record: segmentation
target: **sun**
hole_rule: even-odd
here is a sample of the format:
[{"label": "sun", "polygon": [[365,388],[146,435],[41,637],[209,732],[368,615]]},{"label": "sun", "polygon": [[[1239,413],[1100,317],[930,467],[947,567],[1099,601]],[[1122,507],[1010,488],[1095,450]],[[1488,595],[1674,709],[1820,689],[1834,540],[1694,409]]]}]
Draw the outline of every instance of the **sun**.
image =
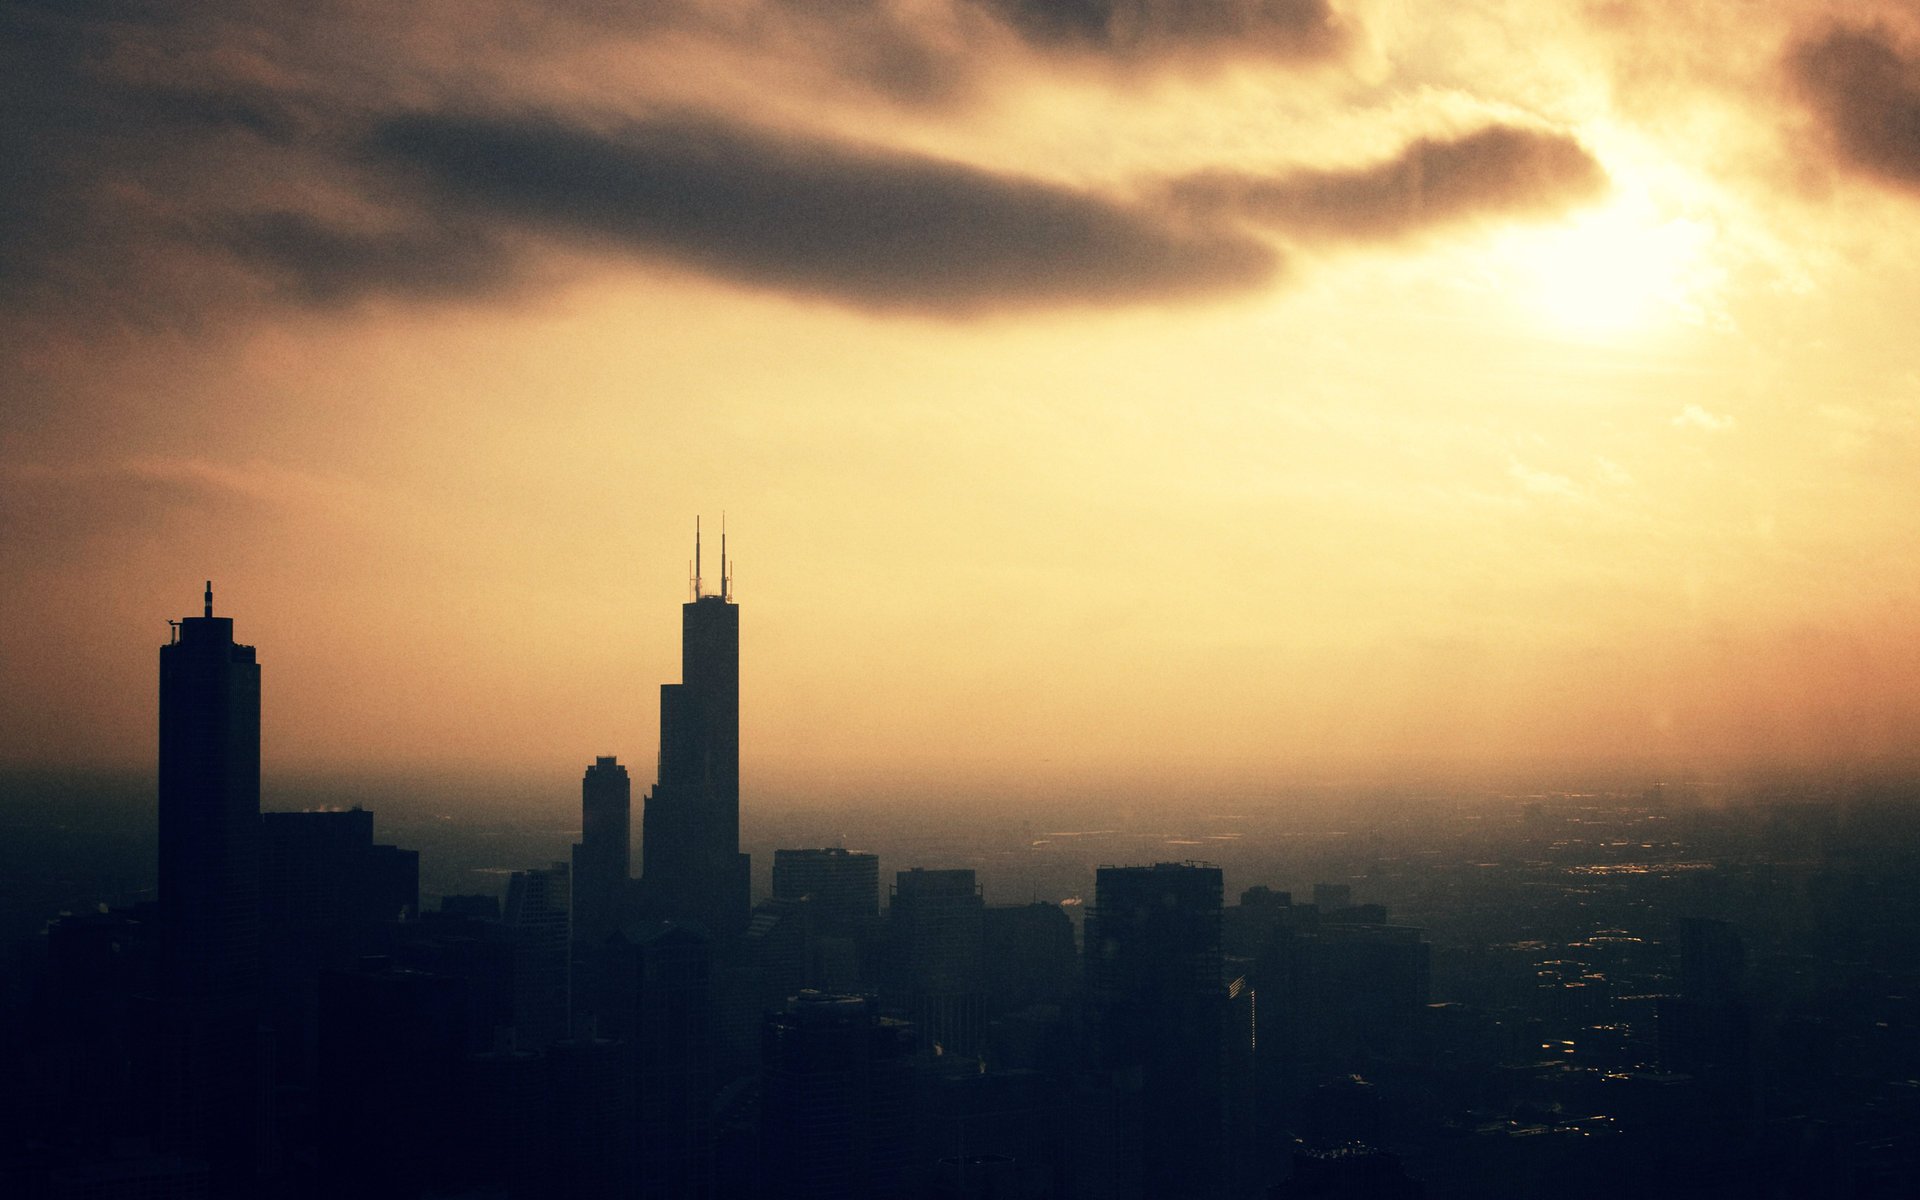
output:
[{"label": "sun", "polygon": [[1682,323],[1699,324],[1703,318],[1710,277],[1705,255],[1713,233],[1702,221],[1663,215],[1648,197],[1629,194],[1573,215],[1553,226],[1509,233],[1502,250],[1506,269],[1502,273],[1509,295],[1534,318],[1570,335],[1609,338]]}]

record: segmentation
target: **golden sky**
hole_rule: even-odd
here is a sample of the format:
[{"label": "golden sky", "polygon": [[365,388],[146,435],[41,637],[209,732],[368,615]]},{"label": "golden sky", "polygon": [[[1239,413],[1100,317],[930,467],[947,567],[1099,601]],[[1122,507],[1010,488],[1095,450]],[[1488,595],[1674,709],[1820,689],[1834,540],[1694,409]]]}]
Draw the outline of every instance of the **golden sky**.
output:
[{"label": "golden sky", "polygon": [[612,0],[153,4],[45,1],[0,16],[0,556],[11,609],[0,639],[0,762],[147,764],[153,755],[156,649],[208,579],[265,666],[267,771],[473,766],[566,775],[606,752],[651,769],[659,682],[674,680],[694,516],[727,514],[742,613],[745,791],[760,798],[1114,787],[1246,795],[1313,774],[1614,764],[1648,778],[1749,768],[1905,765],[1920,734],[1920,23],[1909,4],[1333,0]]}]

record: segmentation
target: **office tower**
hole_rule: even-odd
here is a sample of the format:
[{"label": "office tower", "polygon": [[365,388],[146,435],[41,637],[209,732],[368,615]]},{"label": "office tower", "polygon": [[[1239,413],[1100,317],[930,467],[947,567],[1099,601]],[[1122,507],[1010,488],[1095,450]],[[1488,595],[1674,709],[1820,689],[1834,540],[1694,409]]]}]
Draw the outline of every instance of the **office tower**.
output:
[{"label": "office tower", "polygon": [[807,899],[815,933],[837,936],[849,935],[863,919],[872,919],[878,915],[879,879],[877,855],[838,848],[776,850],[772,876],[772,895],[779,900]]},{"label": "office tower", "polygon": [[661,685],[661,725],[657,780],[643,807],[642,878],[649,911],[665,918],[703,923],[718,937],[732,937],[746,929],[750,906],[749,858],[739,852],[738,609],[732,600],[723,530],[720,592],[706,594],[700,572],[700,548],[697,528],[691,598],[682,608],[682,682]]},{"label": "office tower", "polygon": [[1300,1083],[1324,1073],[1342,1073],[1373,1058],[1405,1051],[1415,1037],[1428,1002],[1431,948],[1416,927],[1322,921],[1312,926],[1276,926],[1249,973],[1260,997],[1260,1046],[1265,1076]]},{"label": "office tower", "polygon": [[389,959],[369,956],[353,970],[320,972],[317,997],[317,1071],[314,1098],[318,1154],[315,1169],[320,1195],[383,1198],[413,1197],[455,1175],[452,1157],[460,1142],[456,1134],[462,1116],[467,1057],[475,1048],[469,1040],[468,999],[464,980],[393,967]]},{"label": "office tower", "polygon": [[1097,1065],[1111,1076],[1138,1078],[1140,1180],[1144,1196],[1159,1197],[1220,1195],[1230,1170],[1226,1132],[1228,997],[1222,981],[1221,921],[1223,876],[1217,866],[1163,863],[1148,867],[1101,867],[1096,873],[1096,905],[1087,918],[1085,959],[1090,1025]]},{"label": "office tower", "polygon": [[161,949],[159,987],[133,1011],[131,1091],[160,1147],[206,1161],[213,1195],[246,1195],[262,1168],[268,1106],[260,1028],[260,670],[253,648],[234,643],[232,619],[213,616],[211,583],[207,584],[202,615],[173,622],[173,639],[160,649],[158,768],[158,906]]},{"label": "office tower", "polygon": [[261,816],[265,869],[262,879],[262,915],[267,926],[282,930],[394,921],[418,913],[418,851],[373,843],[373,813],[357,808],[344,811],[267,812]]},{"label": "office tower", "polygon": [[601,756],[586,770],[582,785],[582,841],[573,848],[573,935],[576,942],[592,944],[602,940],[615,929],[630,872],[630,781],[627,769],[611,756]]},{"label": "office tower", "polygon": [[910,1024],[879,1016],[869,998],[808,992],[792,999],[783,1012],[768,1015],[763,1026],[761,1128],[763,1195],[789,1200],[877,1200],[906,1194],[913,1144],[913,1030]]},{"label": "office tower", "polygon": [[636,1097],[629,1044],[600,1037],[577,1037],[554,1042],[546,1051],[550,1070],[548,1108],[554,1156],[541,1195],[556,1200],[601,1200],[634,1195],[638,1130],[634,1121]]},{"label": "office tower", "polygon": [[1688,916],[1679,920],[1675,933],[1679,948],[1678,995],[1660,997],[1655,1006],[1660,1059],[1666,1069],[1696,1075],[1715,1087],[1737,1089],[1746,1087],[1751,1055],[1751,1016],[1740,994],[1745,967],[1745,946],[1737,930],[1728,922]]},{"label": "office tower", "polygon": [[536,1197],[548,1193],[553,1131],[548,1116],[550,1069],[545,1056],[503,1045],[466,1057],[458,1106],[460,1121],[456,1130],[457,1162],[456,1180],[470,1190],[485,1188],[504,1189],[508,1197]]},{"label": "office tower", "polygon": [[623,1040],[630,1048],[642,1169],[636,1174],[633,1194],[648,1200],[697,1200],[710,1194],[711,1114],[716,1087],[713,955],[709,939],[697,929],[669,922],[631,923],[608,938],[597,1003],[600,1033]]},{"label": "office tower", "polygon": [[1289,924],[1299,915],[1293,907],[1290,893],[1258,885],[1242,891],[1239,904],[1228,907],[1223,911],[1223,949],[1227,955],[1251,958],[1259,954],[1272,938],[1276,929]]},{"label": "office tower", "polygon": [[773,897],[755,905],[744,941],[745,958],[752,971],[754,992],[760,1014],[781,1009],[787,999],[810,986],[811,967],[810,900]]},{"label": "office tower", "polygon": [[987,907],[984,911],[985,972],[984,986],[991,1012],[1005,1013],[1035,1005],[1067,1005],[1079,992],[1079,960],[1072,923],[1062,906],[1042,901],[1023,905]]},{"label": "office tower", "polygon": [[251,998],[257,988],[259,967],[260,809],[260,671],[254,648],[233,642],[233,619],[214,617],[211,582],[205,591],[203,616],[173,621],[174,639],[161,649],[158,787],[158,897],[165,948],[165,989],[172,999],[214,1003]]},{"label": "office tower", "polygon": [[922,1039],[949,1052],[978,1055],[985,1043],[985,909],[972,869],[929,870],[916,868],[898,873],[888,917],[894,958],[894,998],[911,1013]]},{"label": "office tower", "polygon": [[513,938],[513,1016],[520,1047],[537,1050],[568,1034],[570,1025],[570,869],[568,863],[554,863],[550,868],[515,872],[510,877],[504,920]]},{"label": "office tower", "polygon": [[927,1063],[921,1071],[917,1104],[921,1112],[918,1162],[922,1170],[933,1167],[933,1195],[954,1197],[1021,1197],[1060,1196],[1064,1188],[1068,1090],[1065,1080],[1030,1070],[985,1068],[978,1060],[944,1055]]}]

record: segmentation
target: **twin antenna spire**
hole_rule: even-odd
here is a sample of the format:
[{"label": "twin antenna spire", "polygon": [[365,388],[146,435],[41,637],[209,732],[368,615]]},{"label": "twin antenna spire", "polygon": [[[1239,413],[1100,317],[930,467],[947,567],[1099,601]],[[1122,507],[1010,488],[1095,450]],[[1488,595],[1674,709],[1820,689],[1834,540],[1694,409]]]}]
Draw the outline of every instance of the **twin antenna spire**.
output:
[{"label": "twin antenna spire", "polygon": [[[692,589],[694,599],[698,600],[704,597],[701,563],[701,548],[700,519],[696,516],[696,534],[695,557],[691,565]],[[731,601],[731,576],[727,561],[725,522],[725,517],[723,512],[721,542],[721,582],[719,598],[724,601]]]}]

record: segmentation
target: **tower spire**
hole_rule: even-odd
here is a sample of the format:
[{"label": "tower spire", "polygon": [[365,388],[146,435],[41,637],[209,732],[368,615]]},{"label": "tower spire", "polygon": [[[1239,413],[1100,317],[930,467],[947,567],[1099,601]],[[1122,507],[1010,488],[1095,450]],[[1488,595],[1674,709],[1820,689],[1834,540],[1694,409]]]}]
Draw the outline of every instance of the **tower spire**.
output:
[{"label": "tower spire", "polygon": [[697,601],[702,596],[701,560],[700,517],[696,515],[696,553],[694,563],[694,597]]},{"label": "tower spire", "polygon": [[721,563],[721,599],[730,600],[730,578],[728,573],[726,543],[726,531],[725,514],[723,509],[722,520]]},{"label": "tower spire", "polygon": [[213,594],[210,580],[206,580],[204,595],[204,616],[210,619],[213,615]]}]

